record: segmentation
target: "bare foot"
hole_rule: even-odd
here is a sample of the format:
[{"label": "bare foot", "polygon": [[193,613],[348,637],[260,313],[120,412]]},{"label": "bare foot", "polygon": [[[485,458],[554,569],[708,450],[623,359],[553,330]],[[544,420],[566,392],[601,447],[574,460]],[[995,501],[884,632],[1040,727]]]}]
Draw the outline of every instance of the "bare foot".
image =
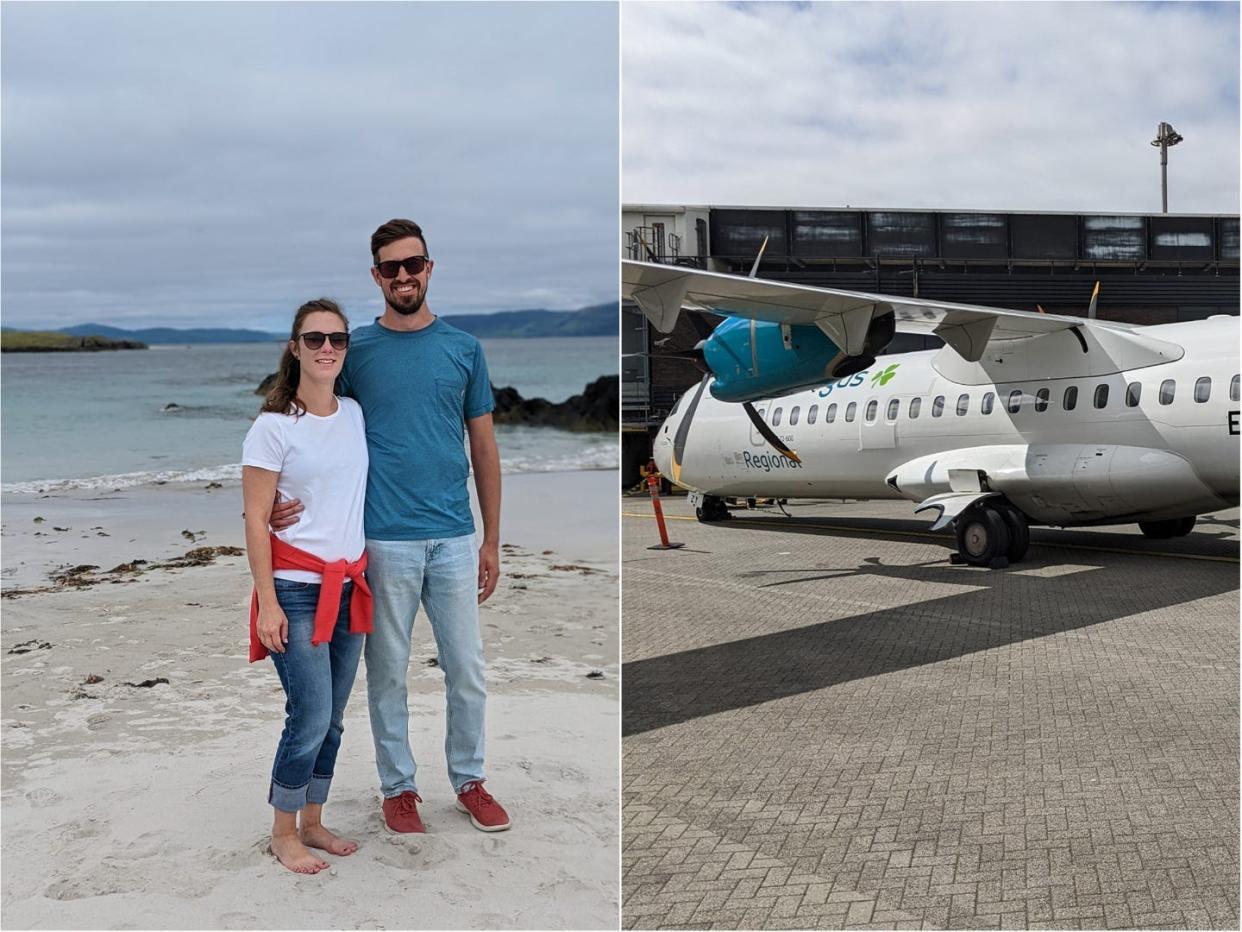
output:
[{"label": "bare foot", "polygon": [[311,853],[296,834],[273,834],[271,844],[271,850],[281,863],[294,873],[315,874],[327,868],[330,864]]},{"label": "bare foot", "polygon": [[346,856],[357,851],[359,846],[355,841],[337,836],[320,823],[309,826],[302,826],[299,831],[302,842],[307,846],[321,849],[340,856]]}]

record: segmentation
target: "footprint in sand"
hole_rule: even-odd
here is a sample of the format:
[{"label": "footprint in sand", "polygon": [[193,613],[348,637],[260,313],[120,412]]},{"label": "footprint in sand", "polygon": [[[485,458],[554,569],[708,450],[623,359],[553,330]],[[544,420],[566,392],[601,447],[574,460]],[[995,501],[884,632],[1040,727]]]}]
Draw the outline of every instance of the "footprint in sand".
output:
[{"label": "footprint in sand", "polygon": [[53,805],[63,799],[62,795],[48,788],[38,787],[29,791],[25,794],[25,798],[30,802],[33,807],[44,807]]},{"label": "footprint in sand", "polygon": [[217,920],[218,927],[226,930],[239,929],[253,929],[259,927],[260,921],[255,915],[238,912],[229,912],[219,916]]},{"label": "footprint in sand", "polygon": [[405,870],[412,868],[424,870],[455,860],[459,857],[458,846],[442,837],[424,837],[416,841],[401,837],[390,838],[390,844],[377,846],[374,855],[375,859],[384,865]]}]

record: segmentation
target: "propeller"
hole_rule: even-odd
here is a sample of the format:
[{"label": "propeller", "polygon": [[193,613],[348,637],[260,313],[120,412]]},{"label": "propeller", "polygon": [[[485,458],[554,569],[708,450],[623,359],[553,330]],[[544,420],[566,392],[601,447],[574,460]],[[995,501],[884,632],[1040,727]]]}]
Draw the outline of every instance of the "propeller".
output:
[{"label": "propeller", "polygon": [[710,375],[705,375],[701,381],[690,403],[680,421],[674,439],[671,464],[673,473],[673,482],[679,481],[681,468],[684,458],[684,451],[690,425],[692,418],[710,379]]},{"label": "propeller", "polygon": [[782,442],[764,421],[762,417],[750,401],[741,403],[743,407],[755,428],[765,440],[780,453],[796,463],[802,463],[795,451]]},{"label": "propeller", "polygon": [[1097,280],[1091,295],[1087,316],[1090,320],[1096,318],[1097,301],[1100,288],[1100,281]]}]

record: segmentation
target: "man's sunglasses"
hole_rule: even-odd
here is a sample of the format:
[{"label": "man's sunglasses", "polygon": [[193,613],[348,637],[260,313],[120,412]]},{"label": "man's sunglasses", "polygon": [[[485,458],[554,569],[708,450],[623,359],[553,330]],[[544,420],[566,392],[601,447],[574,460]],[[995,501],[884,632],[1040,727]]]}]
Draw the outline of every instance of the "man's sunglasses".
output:
[{"label": "man's sunglasses", "polygon": [[430,262],[429,257],[416,255],[400,260],[388,260],[377,263],[376,267],[380,276],[386,279],[392,279],[397,276],[400,268],[404,267],[410,275],[417,275],[424,271]]},{"label": "man's sunglasses", "polygon": [[326,338],[334,349],[344,350],[348,347],[350,340],[350,334],[346,332],[336,332],[328,334],[315,331],[301,333],[300,338],[309,350],[319,350],[324,344]]}]

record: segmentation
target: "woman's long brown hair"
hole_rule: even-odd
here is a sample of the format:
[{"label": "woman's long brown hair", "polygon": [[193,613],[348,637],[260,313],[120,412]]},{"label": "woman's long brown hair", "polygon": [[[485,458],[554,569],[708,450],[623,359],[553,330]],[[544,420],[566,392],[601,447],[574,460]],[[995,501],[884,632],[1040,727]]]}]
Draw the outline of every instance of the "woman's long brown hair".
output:
[{"label": "woman's long brown hair", "polygon": [[305,413],[305,405],[297,396],[300,374],[300,362],[293,353],[291,344],[298,340],[303,322],[308,315],[315,312],[329,312],[339,317],[348,331],[349,322],[337,303],[325,297],[306,302],[298,309],[293,320],[290,339],[281,358],[275,380],[260,411],[300,416]]}]

